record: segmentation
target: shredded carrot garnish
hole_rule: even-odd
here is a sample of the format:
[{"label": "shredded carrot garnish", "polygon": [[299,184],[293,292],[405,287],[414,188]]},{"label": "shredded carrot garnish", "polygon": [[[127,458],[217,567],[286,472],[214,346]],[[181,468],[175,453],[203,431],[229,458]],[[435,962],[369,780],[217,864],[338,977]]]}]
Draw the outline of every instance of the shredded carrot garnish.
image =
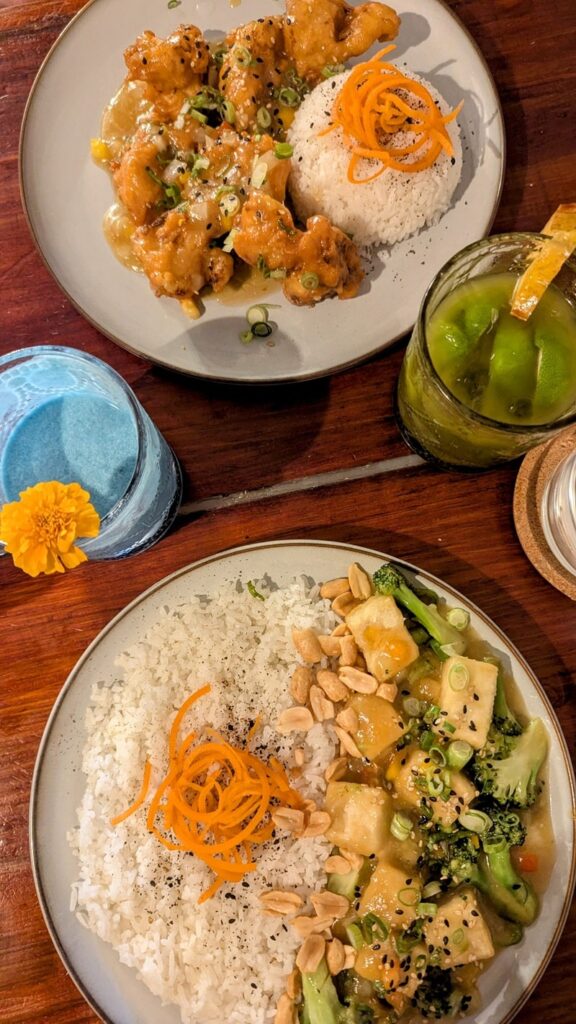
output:
[{"label": "shredded carrot garnish", "polygon": [[134,813],[144,804],[148,791],[151,775],[151,763],[147,760],[145,764],[142,784],[138,795],[132,804],[122,813],[110,819],[110,825],[115,826],[125,820]]},{"label": "shredded carrot garnish", "polygon": [[[210,691],[210,686],[204,686],[189,697],[178,711],[171,726],[168,742],[169,762],[167,772],[152,797],[146,816],[147,828],[167,850],[193,852],[215,873],[215,879],[197,902],[202,903],[213,896],[224,882],[235,882],[256,869],[251,847],[264,843],[272,837],[274,826],[271,814],[274,805],[302,808],[302,798],[290,785],[285,769],[274,757],[266,764],[245,748],[261,724],[259,716],[249,731],[244,748],[235,747],[212,728],[203,729],[208,740],[196,743],[196,733],[190,732],[180,741],[179,734],[186,713],[193,703]],[[147,761],[142,789],[134,804],[111,823],[117,824],[144,803],[150,778],[150,766]]]},{"label": "shredded carrot garnish", "polygon": [[[407,77],[404,73],[381,59],[395,47],[389,45],[369,60],[355,66],[334,101],[331,125],[318,134],[327,134],[337,128],[341,128],[346,143],[352,152],[347,177],[352,183],[361,184],[374,180],[388,168],[408,173],[416,173],[433,165],[443,150],[451,157],[455,151],[446,126],[456,118],[462,107],[462,101],[450,114],[442,115],[432,96],[423,84]],[[365,177],[357,177],[356,172],[360,161],[365,159],[378,160],[381,165],[375,172]],[[392,141],[398,132],[413,136],[413,140],[402,146],[393,146]]]}]

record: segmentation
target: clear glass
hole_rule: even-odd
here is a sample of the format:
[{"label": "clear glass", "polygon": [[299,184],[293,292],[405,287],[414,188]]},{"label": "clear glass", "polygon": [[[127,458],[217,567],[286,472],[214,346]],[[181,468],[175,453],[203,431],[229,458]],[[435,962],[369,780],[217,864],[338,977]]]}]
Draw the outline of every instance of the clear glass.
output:
[{"label": "clear glass", "polygon": [[[90,493],[102,519],[99,536],[78,541],[90,559],[118,559],[150,547],[168,530],[177,512],[182,496],[182,474],[176,457],[122,377],[101,360],[76,350],[60,346],[35,346],[0,357],[0,504],[16,499],[15,480],[28,487],[47,479],[81,483]],[[68,469],[55,477],[50,462]],[[63,462],[64,436],[69,447]]]},{"label": "clear glass", "polygon": [[[520,276],[544,236],[529,234],[508,234],[485,239],[464,249],[445,265],[431,284],[423,300],[401,369],[396,392],[396,416],[399,428],[406,443],[421,456],[442,468],[473,471],[489,468],[518,457],[576,420],[576,381],[574,381],[574,405],[562,418],[549,423],[533,425],[517,425],[489,419],[467,407],[446,387],[433,366],[427,343],[427,325],[438,306],[456,287],[472,278],[491,273],[512,272]],[[568,260],[553,283],[572,305],[576,305],[576,263]]]},{"label": "clear glass", "polygon": [[544,534],[549,547],[557,559],[570,573],[576,576],[576,451],[562,461],[552,476],[544,492],[541,509],[541,520]]}]

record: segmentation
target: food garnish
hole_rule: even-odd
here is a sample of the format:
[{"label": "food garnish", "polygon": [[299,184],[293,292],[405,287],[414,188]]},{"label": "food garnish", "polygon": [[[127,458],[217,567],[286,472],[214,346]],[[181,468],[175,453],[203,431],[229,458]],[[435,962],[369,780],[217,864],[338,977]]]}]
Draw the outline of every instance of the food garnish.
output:
[{"label": "food garnish", "polygon": [[542,234],[550,237],[539,247],[529,265],[518,280],[513,293],[510,311],[513,316],[524,321],[528,320],[548,287],[576,248],[576,204],[561,204],[554,213],[542,230]]},{"label": "food garnish", "polygon": [[[454,156],[454,147],[446,126],[456,118],[463,106],[463,100],[448,115],[442,115],[432,96],[423,84],[410,78],[392,64],[383,61],[383,57],[396,47],[388,45],[368,61],[359,64],[354,68],[336,97],[332,113],[332,124],[320,134],[324,135],[340,127],[352,153],[348,170],[348,178],[352,183],[361,184],[374,180],[388,168],[407,173],[416,173],[432,166],[442,151]],[[374,173],[366,177],[356,177],[358,162],[367,158],[379,161],[381,165]],[[404,146],[393,146],[394,137],[399,131],[415,135],[414,141]]]},{"label": "food garnish", "polygon": [[[270,814],[277,807],[302,808],[303,800],[291,786],[284,768],[274,756],[266,764],[245,748],[236,747],[214,730],[204,729],[211,740],[197,743],[197,733],[191,732],[179,741],[179,733],[186,713],[195,702],[210,692],[211,686],[207,685],[197,690],[182,704],[173,721],[169,736],[169,761],[167,773],[153,794],[146,816],[147,828],[167,850],[193,853],[215,872],[216,878],[198,899],[199,905],[212,897],[223,883],[239,881],[258,866],[252,858],[252,846],[268,842],[276,825]],[[141,807],[147,797],[151,768],[147,761],[141,791],[132,805],[110,821],[113,826],[119,824]],[[248,734],[247,743],[258,726],[258,720]],[[156,825],[160,816],[161,826]]]},{"label": "food garnish", "polygon": [[33,577],[43,574],[63,573],[87,561],[87,555],[76,543],[78,538],[96,537],[100,529],[100,517],[90,501],[90,494],[77,483],[64,484],[57,481],[48,481],[39,483],[21,492],[17,501],[6,503],[0,510],[0,537],[6,552],[12,556],[14,565]]}]

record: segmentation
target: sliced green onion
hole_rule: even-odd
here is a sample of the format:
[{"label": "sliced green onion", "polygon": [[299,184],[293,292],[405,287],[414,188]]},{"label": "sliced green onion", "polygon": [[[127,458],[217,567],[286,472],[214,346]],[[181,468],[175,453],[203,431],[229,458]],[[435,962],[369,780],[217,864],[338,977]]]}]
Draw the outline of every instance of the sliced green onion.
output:
[{"label": "sliced green onion", "polygon": [[307,272],[302,274],[300,278],[300,282],[303,288],[308,291],[314,291],[319,285],[319,278],[317,274],[313,272]]},{"label": "sliced green onion", "polygon": [[228,51],[226,47],[220,46],[215,49],[212,53],[212,58],[215,64],[219,66],[224,62],[224,58]]},{"label": "sliced green onion", "polygon": [[346,926],[346,932],[350,945],[357,951],[361,949],[366,943],[363,933],[359,924],[357,923],[351,923]]},{"label": "sliced green onion", "polygon": [[298,93],[295,89],[288,87],[282,87],[277,94],[277,98],[282,105],[288,107],[297,107],[300,102],[300,97]]},{"label": "sliced green onion", "polygon": [[436,903],[426,902],[420,902],[417,907],[417,911],[419,916],[424,917],[434,918],[437,913],[438,907]]},{"label": "sliced green onion", "polygon": [[234,193],[226,193],[219,201],[219,208],[224,217],[229,217],[234,215],[239,209],[241,204],[238,196]]},{"label": "sliced green onion", "polygon": [[251,329],[248,329],[240,333],[240,339],[244,344],[248,344],[253,341],[254,336]]},{"label": "sliced green onion", "polygon": [[230,124],[234,124],[236,119],[236,110],[235,105],[228,99],[224,101],[222,107],[222,111],[225,122],[226,121]]},{"label": "sliced green onion", "polygon": [[422,891],[422,896],[426,899],[433,896],[437,895],[442,891],[442,887],[439,882],[435,881],[431,881],[425,885]]},{"label": "sliced green onion", "polygon": [[269,316],[267,306],[263,305],[253,305],[247,310],[246,317],[247,321],[251,325],[258,323],[266,322],[269,320]]},{"label": "sliced green onion", "polygon": [[398,841],[404,841],[408,839],[413,828],[412,820],[406,815],[400,812],[395,812],[391,820],[390,829],[391,833]]},{"label": "sliced green onion", "polygon": [[464,812],[459,816],[459,824],[464,828],[479,835],[487,831],[492,824],[492,820],[489,815],[479,810],[472,809]]},{"label": "sliced green onion", "polygon": [[191,109],[189,112],[189,116],[197,120],[202,124],[206,124],[208,120],[208,116],[195,109]]},{"label": "sliced green onion", "polygon": [[253,169],[251,177],[251,185],[255,188],[261,188],[266,179],[268,171],[268,164],[264,161],[258,161]]},{"label": "sliced green onion", "polygon": [[459,770],[467,764],[473,755],[473,748],[468,742],[461,740],[456,740],[450,743],[447,753],[447,762],[450,767],[454,769]]},{"label": "sliced green onion", "polygon": [[420,901],[420,890],[417,888],[407,887],[400,889],[397,895],[400,903],[405,906],[410,907],[416,906]]},{"label": "sliced green onion", "polygon": [[237,232],[237,229],[233,228],[226,237],[222,246],[222,250],[225,252],[230,253],[233,251],[234,243],[235,236]]},{"label": "sliced green onion", "polygon": [[440,706],[436,705],[432,705],[423,713],[424,720],[428,723],[434,723],[440,714]]},{"label": "sliced green onion", "polygon": [[422,702],[413,697],[408,697],[403,702],[403,708],[408,716],[418,718],[422,713],[423,707]]},{"label": "sliced green onion", "polygon": [[272,121],[271,115],[268,110],[264,107],[260,107],[256,115],[256,119],[257,123],[262,129],[266,129],[271,125]]},{"label": "sliced green onion", "polygon": [[293,154],[293,147],[290,143],[284,142],[280,142],[275,144],[274,153],[277,159],[285,159],[290,158]]},{"label": "sliced green onion", "polygon": [[269,337],[272,333],[272,328],[269,323],[263,322],[260,322],[253,324],[252,329],[253,334],[259,337]]},{"label": "sliced green onion", "polygon": [[168,0],[168,1],[167,5],[168,9],[174,9],[181,5],[182,0]]},{"label": "sliced green onion", "polygon": [[235,63],[241,67],[248,67],[252,65],[253,61],[252,55],[249,49],[241,45],[236,44],[233,48],[232,52]]},{"label": "sliced green onion", "polygon": [[210,160],[205,156],[195,156],[190,166],[191,173],[193,178],[197,178],[203,170],[206,170],[210,168]]},{"label": "sliced green onion", "polygon": [[324,78],[329,78],[341,73],[345,70],[345,65],[341,63],[333,65],[327,65],[323,68],[321,73]]},{"label": "sliced green onion", "polygon": [[465,933],[462,928],[458,928],[452,933],[451,938],[451,944],[457,946],[460,950],[465,949],[467,945],[467,941]]},{"label": "sliced green onion", "polygon": [[273,279],[284,279],[287,274],[287,270],[284,268],[277,268],[269,272],[269,277]]},{"label": "sliced green onion", "polygon": [[431,749],[435,742],[437,738],[433,732],[426,730],[421,734],[420,741],[420,746],[423,751],[427,752]]},{"label": "sliced green onion", "polygon": [[432,775],[426,780],[426,786],[428,793],[432,796],[441,796],[444,792],[445,785],[442,779],[438,776]]},{"label": "sliced green onion", "polygon": [[451,723],[443,720],[442,725],[442,731],[452,734],[456,731],[456,727]]},{"label": "sliced green onion", "polygon": [[450,668],[448,675],[448,682],[451,689],[456,692],[460,692],[466,688],[470,678],[468,669],[462,662],[455,662]]},{"label": "sliced green onion", "polygon": [[470,615],[468,611],[462,608],[455,607],[448,610],[446,617],[448,622],[460,631],[467,629],[470,623]]},{"label": "sliced green onion", "polygon": [[434,745],[429,748],[429,754],[438,765],[445,766],[446,764],[446,757],[444,752],[441,747]]},{"label": "sliced green onion", "polygon": [[265,597],[257,590],[252,580],[247,581],[247,589],[251,596],[258,600],[265,601]]},{"label": "sliced green onion", "polygon": [[428,964],[428,958],[426,954],[421,953],[415,958],[413,966],[415,971],[417,974],[423,972],[426,968]]},{"label": "sliced green onion", "polygon": [[380,938],[384,940],[388,938],[390,930],[387,924],[377,915],[373,913],[368,913],[362,920],[362,930],[365,938],[368,943],[373,942],[376,938]]}]

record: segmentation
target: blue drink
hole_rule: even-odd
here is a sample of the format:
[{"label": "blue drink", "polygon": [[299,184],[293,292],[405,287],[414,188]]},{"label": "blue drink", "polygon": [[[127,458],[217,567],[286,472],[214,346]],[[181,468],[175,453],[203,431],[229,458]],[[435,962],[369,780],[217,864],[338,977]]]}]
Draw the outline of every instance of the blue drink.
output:
[{"label": "blue drink", "polygon": [[75,350],[44,345],[0,358],[0,504],[16,500],[20,492],[41,481],[78,482],[91,494],[91,500],[102,519],[100,536],[79,542],[90,558],[118,558],[150,546],[168,529],[177,511],[181,495],[181,475],[176,458],[122,378],[103,362]]}]

